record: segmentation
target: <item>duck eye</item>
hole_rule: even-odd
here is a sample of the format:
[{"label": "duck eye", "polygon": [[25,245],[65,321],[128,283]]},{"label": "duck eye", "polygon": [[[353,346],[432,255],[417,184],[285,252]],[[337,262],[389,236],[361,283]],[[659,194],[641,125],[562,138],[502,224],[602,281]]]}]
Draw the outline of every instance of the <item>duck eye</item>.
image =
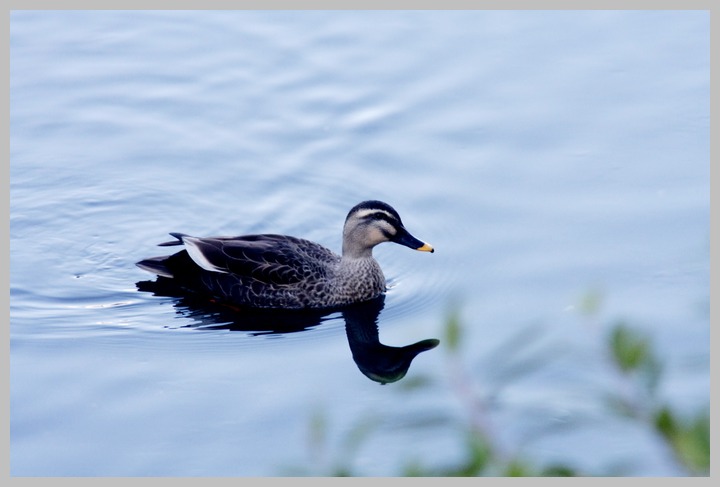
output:
[{"label": "duck eye", "polygon": [[383,234],[388,240],[392,240],[394,238],[395,234],[392,232],[391,232],[384,228],[381,229],[381,230]]},{"label": "duck eye", "polygon": [[380,219],[376,221],[377,228],[378,227],[386,238],[391,239],[394,237],[397,232],[396,227],[390,222],[385,219]]}]

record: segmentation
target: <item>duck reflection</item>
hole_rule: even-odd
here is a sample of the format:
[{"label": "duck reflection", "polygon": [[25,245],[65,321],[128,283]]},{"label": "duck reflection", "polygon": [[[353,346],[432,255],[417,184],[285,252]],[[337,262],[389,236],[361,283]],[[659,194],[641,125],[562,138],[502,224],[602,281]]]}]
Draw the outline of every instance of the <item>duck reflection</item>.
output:
[{"label": "duck reflection", "polygon": [[342,312],[345,323],[346,333],[353,358],[360,371],[369,378],[382,384],[398,381],[405,376],[412,361],[418,354],[436,347],[440,341],[436,339],[427,339],[408,345],[400,347],[384,345],[379,341],[378,318],[384,306],[384,295],[376,299],[344,308]]},{"label": "duck reflection", "polygon": [[418,354],[436,347],[440,341],[436,339],[425,339],[409,345],[399,347],[384,345],[379,340],[378,318],[384,307],[384,295],[369,301],[330,310],[294,310],[290,311],[270,309],[238,308],[212,302],[175,287],[171,279],[159,277],[153,281],[141,281],[136,284],[138,290],[156,295],[176,298],[174,305],[180,314],[193,319],[191,327],[207,329],[224,329],[247,332],[255,335],[278,334],[299,332],[315,327],[325,321],[341,315],[345,322],[346,334],[353,359],[360,371],[371,380],[383,384],[399,381],[405,376],[413,360]]}]

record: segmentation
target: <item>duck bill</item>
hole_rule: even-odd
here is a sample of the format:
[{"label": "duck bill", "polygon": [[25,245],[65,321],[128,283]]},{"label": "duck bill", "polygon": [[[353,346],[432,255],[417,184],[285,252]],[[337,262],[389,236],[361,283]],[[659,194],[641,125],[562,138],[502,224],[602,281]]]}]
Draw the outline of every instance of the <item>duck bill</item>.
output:
[{"label": "duck bill", "polygon": [[404,229],[401,229],[392,241],[418,251],[434,252],[434,248],[429,244],[419,240],[413,236],[408,232]]}]

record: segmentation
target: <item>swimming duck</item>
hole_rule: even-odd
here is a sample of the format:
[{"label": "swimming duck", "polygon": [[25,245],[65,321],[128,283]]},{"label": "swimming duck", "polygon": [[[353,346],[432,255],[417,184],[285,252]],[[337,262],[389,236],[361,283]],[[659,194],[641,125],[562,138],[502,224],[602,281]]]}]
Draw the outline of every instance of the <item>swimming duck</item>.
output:
[{"label": "swimming duck", "polygon": [[180,233],[170,233],[176,240],[159,244],[163,246],[184,245],[184,250],[168,256],[154,257],[140,261],[136,265],[190,292],[205,295],[214,301],[254,308],[313,309],[335,308],[376,298],[386,291],[386,281],[379,265],[372,255],[372,250],[377,244],[390,241],[420,251],[435,252],[432,246],[417,239],[406,230],[397,211],[386,203],[374,200],[360,202],[350,210],[345,220],[343,231],[342,255],[338,255],[325,247],[311,241],[291,236],[271,234],[200,238]]}]

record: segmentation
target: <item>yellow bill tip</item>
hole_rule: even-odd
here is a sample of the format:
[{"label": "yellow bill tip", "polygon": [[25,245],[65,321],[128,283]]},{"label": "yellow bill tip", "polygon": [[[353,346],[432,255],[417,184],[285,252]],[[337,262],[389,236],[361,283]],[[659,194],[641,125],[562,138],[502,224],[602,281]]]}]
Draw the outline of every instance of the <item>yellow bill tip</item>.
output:
[{"label": "yellow bill tip", "polygon": [[421,251],[432,252],[430,253],[434,252],[434,248],[430,245],[426,243],[425,243],[420,247],[415,250]]}]

